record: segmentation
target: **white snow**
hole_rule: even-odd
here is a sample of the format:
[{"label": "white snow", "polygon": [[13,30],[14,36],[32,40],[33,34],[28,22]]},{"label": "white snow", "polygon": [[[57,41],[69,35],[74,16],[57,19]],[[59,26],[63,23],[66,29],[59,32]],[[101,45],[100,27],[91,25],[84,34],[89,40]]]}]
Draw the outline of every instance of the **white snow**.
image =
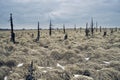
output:
[{"label": "white snow", "polygon": [[11,73],[14,71],[9,71]]},{"label": "white snow", "polygon": [[39,69],[45,69],[43,68],[52,69],[54,68],[50,67],[44,67],[38,66]]},{"label": "white snow", "polygon": [[81,75],[75,74],[74,75],[75,79],[76,78],[80,76]]},{"label": "white snow", "polygon": [[46,73],[48,71],[44,70],[42,72]]},{"label": "white snow", "polygon": [[46,67],[46,68],[50,69],[54,69],[51,67]]},{"label": "white snow", "polygon": [[91,58],[88,57],[84,59],[86,60],[87,61]]},{"label": "white snow", "polygon": [[7,80],[7,76],[6,77],[5,75],[4,80]]},{"label": "white snow", "polygon": [[21,63],[16,66],[18,67],[22,67],[23,65],[23,63]]},{"label": "white snow", "polygon": [[104,61],[103,62],[103,63],[108,64],[110,64],[110,62]]},{"label": "white snow", "polygon": [[96,70],[99,71],[101,70]]},{"label": "white snow", "polygon": [[44,67],[38,66],[39,70],[40,69],[46,68]]},{"label": "white snow", "polygon": [[64,66],[63,66],[58,63],[57,62],[57,67],[59,67],[64,70],[65,70]]},{"label": "white snow", "polygon": [[79,80],[75,78],[77,78],[81,77],[91,79],[89,80],[93,80],[93,78],[91,77],[86,76],[77,74],[74,74],[73,78],[74,78],[77,80]]}]

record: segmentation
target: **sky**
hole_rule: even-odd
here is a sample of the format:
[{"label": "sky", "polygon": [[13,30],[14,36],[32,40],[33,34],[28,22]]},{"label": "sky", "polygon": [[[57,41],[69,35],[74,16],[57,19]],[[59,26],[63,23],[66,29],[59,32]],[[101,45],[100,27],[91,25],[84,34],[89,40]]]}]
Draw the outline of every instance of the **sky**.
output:
[{"label": "sky", "polygon": [[85,27],[85,23],[86,25],[87,21],[90,27],[91,18],[93,18],[94,24],[97,22],[98,24],[98,26],[109,27],[120,27],[120,0],[0,0],[0,28],[10,28],[10,13],[14,14],[13,15],[14,28],[20,28],[18,29],[26,28],[24,29],[30,28],[28,29],[34,28],[32,29],[37,28],[37,24],[38,20],[40,23],[40,27],[43,28],[48,28],[50,19],[51,19],[52,23],[52,27],[56,28],[58,27],[62,27],[64,23],[66,27],[72,27],[74,28],[75,23],[76,25],[76,27]]}]

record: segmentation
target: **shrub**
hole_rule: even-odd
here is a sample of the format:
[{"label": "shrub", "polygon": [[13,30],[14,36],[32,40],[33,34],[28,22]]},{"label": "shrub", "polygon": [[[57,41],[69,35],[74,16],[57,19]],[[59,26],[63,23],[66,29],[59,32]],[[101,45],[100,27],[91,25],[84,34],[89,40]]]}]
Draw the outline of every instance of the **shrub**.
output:
[{"label": "shrub", "polygon": [[5,64],[4,61],[0,60],[0,67],[4,65]]},{"label": "shrub", "polygon": [[120,78],[120,72],[117,71],[111,68],[105,68],[99,71],[97,76],[95,80],[100,80],[98,79],[105,80],[119,80]]},{"label": "shrub", "polygon": [[87,76],[79,75],[76,77],[74,77],[70,80],[93,80],[93,78]]},{"label": "shrub", "polygon": [[64,80],[70,80],[70,74],[68,72],[64,72],[59,76]]},{"label": "shrub", "polygon": [[19,74],[17,73],[14,73],[10,74],[10,75],[8,79],[11,80],[15,79],[13,80],[19,80],[21,78]]},{"label": "shrub", "polygon": [[12,46],[7,46],[4,48],[8,51],[10,51],[14,50],[14,47]]},{"label": "shrub", "polygon": [[53,66],[55,66],[56,65],[53,59],[47,56],[45,57],[40,58],[39,65],[40,66],[48,67]]},{"label": "shrub", "polygon": [[61,54],[57,51],[52,51],[50,56],[55,60],[59,60],[62,59],[62,54]]},{"label": "shrub", "polygon": [[116,70],[120,71],[120,62],[118,61],[114,61],[110,63],[109,67],[111,67],[115,69]]},{"label": "shrub", "polygon": [[0,80],[4,80],[4,77],[6,74],[4,70],[0,69]]},{"label": "shrub", "polygon": [[16,61],[12,60],[10,60],[6,62],[5,65],[9,67],[13,67],[16,66]]},{"label": "shrub", "polygon": [[1,67],[0,70],[0,80],[4,80],[4,78],[7,74],[8,75],[10,69],[7,67]]},{"label": "shrub", "polygon": [[86,69],[83,73],[83,75],[88,76],[90,76],[90,72],[87,70]]},{"label": "shrub", "polygon": [[74,53],[70,51],[66,51],[63,55],[63,59],[68,60],[75,55]]}]

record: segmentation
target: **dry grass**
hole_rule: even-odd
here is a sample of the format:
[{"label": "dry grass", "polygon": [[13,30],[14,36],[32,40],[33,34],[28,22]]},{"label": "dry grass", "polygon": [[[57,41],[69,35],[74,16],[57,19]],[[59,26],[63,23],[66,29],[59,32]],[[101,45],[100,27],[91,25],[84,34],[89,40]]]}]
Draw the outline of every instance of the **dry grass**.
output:
[{"label": "dry grass", "polygon": [[[13,43],[9,41],[10,36],[10,32],[8,31],[1,31],[0,34],[0,80],[3,80],[6,75],[8,80],[24,80],[26,75],[27,75],[28,67],[31,61],[33,60],[34,62],[34,66],[35,70],[34,75],[38,80],[120,80],[120,31],[116,32],[115,32],[111,35],[109,31],[108,34],[106,37],[103,37],[103,33],[96,32],[94,36],[92,37],[86,37],[84,36],[85,34],[83,29],[81,33],[78,29],[77,31],[71,30],[66,30],[66,31],[68,35],[68,39],[64,41],[64,35],[62,31],[53,31],[53,33],[51,37],[49,36],[48,31],[49,30],[41,30],[41,37],[39,42],[34,42],[34,39],[35,41],[37,35],[37,31],[33,30],[26,30],[22,31],[15,31],[17,44],[13,44]],[[17,67],[19,66],[17,65],[22,63],[24,65]],[[34,34],[34,36],[31,35]]]}]

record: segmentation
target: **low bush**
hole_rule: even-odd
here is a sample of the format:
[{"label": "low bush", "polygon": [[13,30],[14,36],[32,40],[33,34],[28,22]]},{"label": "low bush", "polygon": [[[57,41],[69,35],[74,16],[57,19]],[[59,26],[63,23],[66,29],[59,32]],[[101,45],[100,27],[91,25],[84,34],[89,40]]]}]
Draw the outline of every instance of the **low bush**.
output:
[{"label": "low bush", "polygon": [[55,60],[58,60],[62,59],[63,55],[62,57],[62,53],[61,55],[58,51],[52,51],[50,56]]},{"label": "low bush", "polygon": [[16,66],[16,61],[12,60],[10,60],[6,62],[5,65],[9,67],[13,67]]}]

